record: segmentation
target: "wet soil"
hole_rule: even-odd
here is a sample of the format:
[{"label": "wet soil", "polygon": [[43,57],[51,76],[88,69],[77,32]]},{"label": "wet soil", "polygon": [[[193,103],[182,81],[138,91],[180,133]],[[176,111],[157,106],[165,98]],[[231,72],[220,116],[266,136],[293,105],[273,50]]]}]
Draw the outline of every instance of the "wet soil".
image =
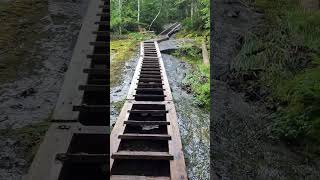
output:
[{"label": "wet soil", "polygon": [[248,6],[245,1],[235,0],[212,0],[212,10],[214,29],[212,29],[211,48],[213,53],[211,57],[213,60],[211,66],[211,95],[212,99],[211,124],[211,175],[211,179],[319,179],[320,176],[319,169],[320,162],[318,158],[309,157],[304,154],[300,153],[293,148],[281,142],[275,141],[271,138],[270,128],[271,118],[270,113],[258,102],[247,101],[245,97],[245,92],[234,91],[232,87],[228,85],[227,79],[231,72],[229,71],[230,64],[242,47],[246,33],[248,33],[259,27],[263,14],[258,13],[256,10]]},{"label": "wet soil", "polygon": [[32,58],[37,60],[35,65],[30,67],[32,70],[32,74],[26,74],[10,83],[0,85],[0,127],[1,131],[0,138],[0,165],[0,180],[21,179],[22,175],[26,173],[31,159],[30,157],[26,157],[25,151],[38,145],[27,141],[39,140],[45,131],[44,122],[48,121],[55,106],[64,77],[64,74],[67,69],[80,28],[82,19],[86,12],[88,0],[68,0],[64,1],[58,0],[49,0],[47,15],[41,19],[42,28],[41,33],[45,35],[39,40],[34,45],[23,58],[27,59]]}]

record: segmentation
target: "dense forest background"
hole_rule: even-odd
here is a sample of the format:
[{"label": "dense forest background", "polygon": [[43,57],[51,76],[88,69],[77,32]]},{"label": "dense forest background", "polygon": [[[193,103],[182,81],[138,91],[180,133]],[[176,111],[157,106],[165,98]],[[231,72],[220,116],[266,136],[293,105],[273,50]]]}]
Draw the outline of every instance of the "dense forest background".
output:
[{"label": "dense forest background", "polygon": [[140,27],[148,30],[152,30],[158,32],[162,30],[164,25],[170,23],[178,21],[182,23],[185,29],[190,30],[197,31],[201,31],[209,29],[209,21],[210,17],[209,8],[209,0],[180,0],[176,1],[168,0],[111,0],[111,29],[113,33],[121,34],[131,32],[138,31]]}]

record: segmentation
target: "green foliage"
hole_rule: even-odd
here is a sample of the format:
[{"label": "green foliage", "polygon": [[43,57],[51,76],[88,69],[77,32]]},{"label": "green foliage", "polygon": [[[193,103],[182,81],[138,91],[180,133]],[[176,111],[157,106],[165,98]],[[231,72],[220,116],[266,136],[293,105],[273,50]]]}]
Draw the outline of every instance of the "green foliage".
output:
[{"label": "green foliage", "polygon": [[128,33],[128,38],[119,40],[111,40],[110,46],[111,54],[111,62],[110,75],[111,73],[110,79],[110,83],[111,87],[117,85],[120,81],[122,77],[121,78],[121,73],[125,65],[125,62],[131,58],[137,51],[138,47],[140,41],[142,41],[153,38],[155,34],[148,33],[144,34],[136,33],[130,33],[129,35]]},{"label": "green foliage", "polygon": [[31,73],[36,63],[36,58],[29,58],[30,60],[26,61],[32,54],[30,53],[31,49],[36,47],[36,43],[44,34],[40,32],[43,25],[40,23],[40,19],[46,15],[48,2],[43,0],[14,0],[16,1],[0,2],[0,22],[2,22],[0,28],[0,54],[1,58],[0,67],[0,83],[6,83],[16,79],[20,77],[22,72]]},{"label": "green foliage", "polygon": [[18,141],[20,145],[19,144],[18,148],[21,148],[21,150],[17,149],[17,151],[18,155],[27,160],[28,163],[31,163],[33,158],[34,157],[41,142],[50,124],[49,119],[47,119],[43,122],[32,125],[28,125],[24,127],[15,129],[9,128],[0,130],[0,135],[1,137],[14,139]]},{"label": "green foliage", "polygon": [[[121,33],[125,33],[135,31],[140,27],[153,30],[157,32],[161,31],[163,25],[174,22],[182,22],[188,29],[193,30],[209,29],[210,25],[209,0],[181,0],[177,1],[167,0],[140,0],[140,17],[138,23],[138,0],[111,0],[111,28],[114,33]],[[159,11],[160,12],[159,16],[155,19]],[[150,28],[151,22],[155,20]]]},{"label": "green foliage", "polygon": [[186,45],[176,51],[172,54],[184,60],[188,63],[192,65],[192,70],[186,77],[183,83],[185,87],[190,87],[191,91],[193,92],[195,96],[198,101],[197,104],[207,109],[211,108],[210,107],[210,66],[208,65],[203,64],[202,56],[202,52],[200,48],[198,46],[192,45]]},{"label": "green foliage", "polygon": [[317,138],[320,133],[320,67],[309,69],[304,72],[297,75],[291,80],[287,80],[277,86],[276,98],[281,102],[289,104],[285,109],[279,112],[278,117],[275,122],[274,128],[274,132],[279,136],[283,137],[287,139],[292,139],[304,137],[308,137],[319,141]]},{"label": "green foliage", "polygon": [[259,83],[271,90],[271,101],[281,105],[275,114],[273,128],[273,132],[279,137],[289,140],[293,140],[301,138],[313,138],[320,134],[320,103],[320,89],[319,85],[320,77],[319,65],[320,55],[320,11],[306,11],[300,8],[295,0],[256,0],[256,6],[264,10],[266,19],[266,26],[265,30],[256,34],[247,34],[244,44],[239,54],[235,59],[231,66],[234,71],[238,73],[246,72],[252,70],[259,70]]}]

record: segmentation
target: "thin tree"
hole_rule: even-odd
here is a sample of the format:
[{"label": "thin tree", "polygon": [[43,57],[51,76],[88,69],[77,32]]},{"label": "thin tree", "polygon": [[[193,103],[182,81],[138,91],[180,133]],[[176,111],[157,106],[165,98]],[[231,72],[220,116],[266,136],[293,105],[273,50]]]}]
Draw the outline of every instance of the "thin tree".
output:
[{"label": "thin tree", "polygon": [[122,1],[120,0],[118,0],[118,10],[120,22],[119,27],[119,33],[121,36],[122,32],[121,26],[122,24]]}]

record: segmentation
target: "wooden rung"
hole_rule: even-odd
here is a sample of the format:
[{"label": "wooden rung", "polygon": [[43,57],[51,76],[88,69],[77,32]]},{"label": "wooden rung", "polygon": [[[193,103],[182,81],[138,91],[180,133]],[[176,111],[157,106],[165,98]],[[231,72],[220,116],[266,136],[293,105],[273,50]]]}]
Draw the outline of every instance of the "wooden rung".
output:
[{"label": "wooden rung", "polygon": [[108,9],[109,9],[110,6],[108,5],[99,5],[99,8]]},{"label": "wooden rung", "polygon": [[133,97],[144,98],[164,98],[167,96],[165,95],[160,95],[146,94],[137,94],[132,96],[135,96]]},{"label": "wooden rung", "polygon": [[106,17],[110,17],[109,13],[97,13],[97,16]]},{"label": "wooden rung", "polygon": [[145,71],[147,72],[143,71],[140,71],[140,74],[161,74],[161,72],[159,71]]},{"label": "wooden rung", "polygon": [[108,105],[81,105],[77,106],[73,106],[73,111],[80,111],[95,112],[106,112],[106,113],[110,110],[110,106]]},{"label": "wooden rung", "polygon": [[150,58],[159,59],[159,57],[157,56],[142,56],[145,58],[149,58],[152,59]]},{"label": "wooden rung", "polygon": [[152,62],[144,61],[143,63],[142,61],[142,66],[150,65],[148,66],[152,65],[150,66],[155,66],[159,67],[160,65],[160,63],[158,62]]},{"label": "wooden rung", "polygon": [[93,34],[96,34],[100,36],[109,36],[110,35],[108,31],[93,31]]},{"label": "wooden rung", "polygon": [[152,77],[159,78],[157,77],[161,78],[162,76],[162,75],[148,74],[142,74],[144,73],[140,74],[140,77],[143,77],[141,76],[146,77]]},{"label": "wooden rung", "polygon": [[141,91],[147,91],[152,92],[150,91],[154,92],[158,92],[161,91],[159,92],[164,91],[166,90],[162,88],[137,88],[134,90]]},{"label": "wooden rung", "polygon": [[170,122],[166,121],[141,121],[127,120],[129,121],[124,121],[124,124],[131,125],[141,126],[142,125],[170,125]]},{"label": "wooden rung", "polygon": [[173,160],[173,156],[171,155],[167,152],[158,152],[140,151],[119,151],[113,154],[112,154],[111,158],[116,159],[141,159],[158,160]]},{"label": "wooden rung", "polygon": [[158,176],[151,176],[153,177],[147,176],[140,176],[124,175],[111,175],[110,180],[170,180],[170,177]]},{"label": "wooden rung", "polygon": [[128,110],[129,113],[168,113],[168,110]]},{"label": "wooden rung", "polygon": [[153,81],[162,82],[162,79],[154,78],[140,78],[137,80],[142,81]]},{"label": "wooden rung", "polygon": [[97,41],[95,42],[90,42],[90,46],[91,45],[99,47],[108,47],[109,46],[109,42],[101,41]]},{"label": "wooden rung", "polygon": [[109,85],[80,85],[79,88],[79,90],[90,91],[108,91],[110,89]]},{"label": "wooden rung", "polygon": [[78,153],[74,154],[68,153],[60,153],[56,155],[56,160],[62,161],[75,162],[81,162],[90,163],[101,162],[99,163],[107,162],[109,158],[110,155],[108,154],[94,154]]},{"label": "wooden rung", "polygon": [[142,82],[136,84],[139,86],[153,86],[157,85],[158,86],[165,85],[162,83],[140,83]]},{"label": "wooden rung", "polygon": [[109,75],[108,69],[93,68],[87,68],[89,69],[84,69],[83,71],[84,73],[88,73],[102,75]]},{"label": "wooden rung", "polygon": [[143,71],[159,71],[160,73],[161,69],[159,68],[144,68],[140,70]]},{"label": "wooden rung", "polygon": [[131,133],[127,133],[125,134],[119,135],[118,138],[121,139],[135,139],[152,140],[171,140],[171,136],[166,134],[141,134]]},{"label": "wooden rung", "polygon": [[159,59],[159,57],[153,57],[147,56],[143,56],[143,59]]},{"label": "wooden rung", "polygon": [[109,57],[109,54],[94,54],[90,55],[87,55],[87,58],[96,59],[106,59],[106,61]]},{"label": "wooden rung", "polygon": [[102,25],[110,25],[110,22],[108,21],[97,21],[99,22],[95,22],[95,24]]}]

